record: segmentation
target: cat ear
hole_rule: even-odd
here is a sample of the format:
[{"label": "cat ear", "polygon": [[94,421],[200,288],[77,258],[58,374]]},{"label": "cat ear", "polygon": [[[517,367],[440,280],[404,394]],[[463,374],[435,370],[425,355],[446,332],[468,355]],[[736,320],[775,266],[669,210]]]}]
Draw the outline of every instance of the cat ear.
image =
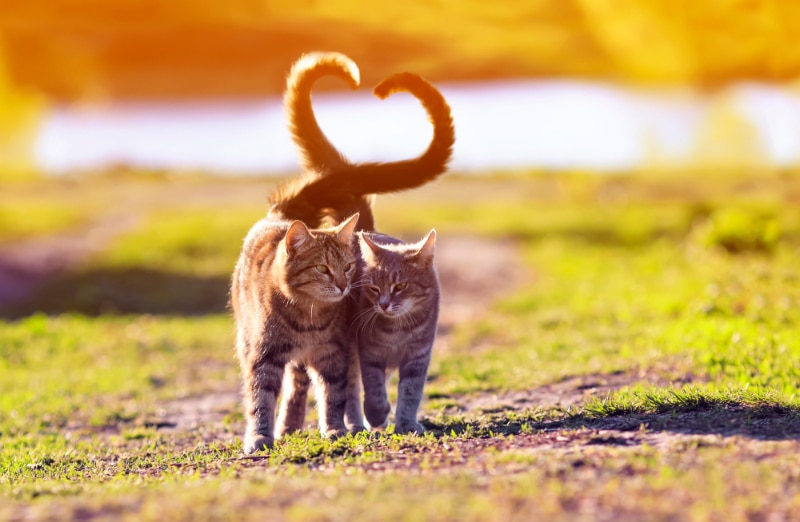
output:
[{"label": "cat ear", "polygon": [[365,261],[370,262],[374,260],[376,255],[381,248],[371,239],[367,235],[359,234],[359,238],[360,248],[361,254]]},{"label": "cat ear", "polygon": [[417,244],[419,245],[418,258],[426,262],[431,262],[433,259],[435,251],[436,234],[435,229],[432,229],[426,237],[421,241]]},{"label": "cat ear", "polygon": [[311,233],[304,223],[300,221],[294,221],[290,226],[286,233],[284,241],[287,254],[293,254],[304,244],[312,238]]},{"label": "cat ear", "polygon": [[337,235],[338,239],[344,243],[349,245],[351,241],[353,233],[358,222],[359,217],[359,213],[356,213],[341,224],[337,228]]}]

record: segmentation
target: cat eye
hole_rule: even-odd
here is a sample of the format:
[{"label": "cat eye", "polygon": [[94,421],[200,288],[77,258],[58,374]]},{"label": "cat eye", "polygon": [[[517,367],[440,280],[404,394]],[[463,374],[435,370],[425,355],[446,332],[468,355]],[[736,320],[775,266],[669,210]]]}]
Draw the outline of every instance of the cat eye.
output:
[{"label": "cat eye", "polygon": [[407,283],[396,283],[398,284],[394,284],[392,288],[392,292],[398,292],[403,290],[407,287]]},{"label": "cat eye", "polygon": [[378,286],[374,285],[370,285],[368,288],[371,292],[375,294],[379,294],[380,293],[380,289]]},{"label": "cat eye", "polygon": [[316,267],[315,267],[317,271],[323,274],[325,274],[329,273],[329,268],[325,265],[316,265]]},{"label": "cat eye", "polygon": [[345,267],[345,273],[349,272],[353,269],[354,265],[353,263],[348,263]]}]

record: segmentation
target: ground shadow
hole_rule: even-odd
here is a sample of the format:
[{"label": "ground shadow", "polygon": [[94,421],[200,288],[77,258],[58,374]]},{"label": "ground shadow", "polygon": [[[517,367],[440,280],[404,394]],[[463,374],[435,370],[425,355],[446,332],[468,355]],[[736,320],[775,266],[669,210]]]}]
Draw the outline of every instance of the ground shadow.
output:
[{"label": "ground shadow", "polygon": [[17,319],[39,312],[51,315],[66,313],[77,313],[92,316],[107,314],[136,314],[199,315],[225,312],[228,299],[229,278],[180,274],[140,268],[121,269],[101,269],[62,274],[38,286],[27,299],[11,303],[0,309],[0,317],[7,319]]},{"label": "ground shadow", "polygon": [[[550,432],[583,428],[609,431],[634,432],[644,429],[650,432],[669,432],[688,435],[703,435],[742,436],[758,440],[800,440],[800,407],[772,403],[752,404],[730,400],[705,399],[702,404],[665,407],[654,410],[636,409],[608,414],[581,413],[556,419],[543,414],[525,413],[509,416],[502,414],[491,415],[477,420],[466,420],[457,418],[429,419],[424,422],[425,427],[438,435],[465,434],[492,436],[498,434],[511,435],[536,432]],[[608,443],[614,444],[615,438],[611,436]],[[630,442],[627,437],[622,437],[626,443]]]},{"label": "ground shadow", "polygon": [[667,407],[654,411],[630,411],[604,416],[586,414],[575,416],[564,421],[565,425],[574,426],[583,426],[594,429],[629,431],[638,430],[643,427],[651,431],[665,431],[683,434],[732,436],[737,435],[762,440],[800,440],[800,408],[773,403],[751,404],[729,401],[707,399],[704,404]]}]

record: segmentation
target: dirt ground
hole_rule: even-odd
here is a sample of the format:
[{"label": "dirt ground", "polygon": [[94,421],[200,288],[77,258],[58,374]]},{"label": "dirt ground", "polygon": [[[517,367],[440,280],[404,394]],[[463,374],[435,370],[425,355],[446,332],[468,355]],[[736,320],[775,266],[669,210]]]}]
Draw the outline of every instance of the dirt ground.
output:
[{"label": "dirt ground", "polygon": [[[496,300],[519,286],[532,283],[534,275],[521,261],[517,246],[512,240],[489,239],[472,236],[442,236],[437,243],[437,264],[442,292],[440,323],[434,353],[448,350],[454,325],[479,319]],[[139,219],[135,213],[121,213],[97,220],[82,227],[54,237],[39,238],[0,246],[0,309],[29,297],[43,281],[80,264],[82,260],[99,251],[114,238],[135,226]],[[454,409],[459,412],[491,413],[510,410],[523,411],[534,407],[567,406],[576,405],[595,395],[603,395],[645,377],[625,374],[577,377],[531,390],[502,394],[484,394],[454,398]],[[234,382],[230,389],[161,404],[156,418],[147,422],[167,432],[183,432],[203,427],[204,431],[217,432],[226,416],[239,409],[240,396]]]},{"label": "dirt ground", "polygon": [[[564,418],[532,422],[533,431],[523,430],[521,423],[508,424],[501,420],[490,426],[494,434],[513,434],[514,438],[489,436],[456,441],[463,463],[448,457],[442,466],[455,466],[482,459],[487,447],[502,450],[523,448],[527,451],[572,451],[582,446],[669,447],[690,440],[705,444],[722,444],[728,437],[742,436],[749,440],[748,451],[762,452],[761,440],[783,440],[795,444],[800,440],[800,423],[777,412],[718,408],[710,410],[661,414],[636,414],[569,424]],[[447,351],[452,341],[454,326],[481,318],[496,300],[521,285],[535,284],[536,274],[522,263],[517,245],[512,241],[466,236],[443,236],[437,242],[437,261],[442,289],[440,328],[433,354]],[[0,247],[0,307],[25,299],[47,278],[74,267],[107,244],[110,240],[134,226],[138,219],[134,213],[124,213],[54,238],[43,238]],[[445,413],[472,418],[502,418],[503,414],[559,407],[561,411],[636,383],[657,383],[659,376],[635,372],[576,376],[532,389],[503,393],[482,393],[450,397]],[[171,438],[175,444],[195,445],[198,436],[208,442],[231,442],[236,435],[226,423],[241,411],[238,383],[231,381],[230,386],[204,394],[162,403],[143,423]],[[442,448],[418,450],[412,446],[382,462],[368,465],[378,472],[418,467],[422,459],[441,457]],[[239,458],[247,466],[267,466],[268,458],[261,455]],[[126,426],[119,425],[102,430],[107,434],[117,433]],[[422,414],[433,415],[438,412],[427,412],[423,401]]]},{"label": "dirt ground", "polygon": [[[437,241],[437,265],[442,291],[442,298],[439,330],[433,353],[447,351],[452,340],[453,328],[457,324],[479,319],[496,300],[519,286],[532,283],[536,277],[522,262],[516,244],[510,240],[498,240],[469,236],[443,237]],[[513,411],[521,412],[532,408],[567,407],[577,405],[594,396],[604,396],[612,391],[649,378],[643,374],[610,374],[575,377],[534,389],[499,394],[483,393],[452,398],[453,406],[448,408],[448,413],[480,414]],[[178,432],[196,429],[218,433],[224,418],[231,413],[238,411],[240,398],[237,388],[226,391],[186,398],[163,404],[158,416],[153,423],[166,431]],[[421,413],[425,413],[424,402]]]}]

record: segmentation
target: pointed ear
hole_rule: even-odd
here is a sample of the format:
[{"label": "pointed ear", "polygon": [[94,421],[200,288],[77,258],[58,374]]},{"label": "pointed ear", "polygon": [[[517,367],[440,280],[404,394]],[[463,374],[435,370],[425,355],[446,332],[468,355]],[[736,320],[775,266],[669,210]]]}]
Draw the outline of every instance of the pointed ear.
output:
[{"label": "pointed ear", "polygon": [[368,263],[374,262],[375,257],[380,248],[374,241],[364,234],[359,234],[359,242],[361,254],[363,259]]},{"label": "pointed ear", "polygon": [[290,226],[285,235],[284,241],[287,254],[292,255],[304,244],[309,241],[312,237],[311,233],[304,223],[300,221],[294,221]]},{"label": "pointed ear", "polygon": [[436,233],[434,228],[429,233],[423,240],[418,243],[420,245],[418,254],[418,258],[426,262],[432,262],[434,255],[435,251]]},{"label": "pointed ear", "polygon": [[357,213],[352,216],[346,220],[337,227],[337,235],[338,239],[344,243],[349,245],[351,241],[353,233],[358,222],[359,217],[359,213]]}]

